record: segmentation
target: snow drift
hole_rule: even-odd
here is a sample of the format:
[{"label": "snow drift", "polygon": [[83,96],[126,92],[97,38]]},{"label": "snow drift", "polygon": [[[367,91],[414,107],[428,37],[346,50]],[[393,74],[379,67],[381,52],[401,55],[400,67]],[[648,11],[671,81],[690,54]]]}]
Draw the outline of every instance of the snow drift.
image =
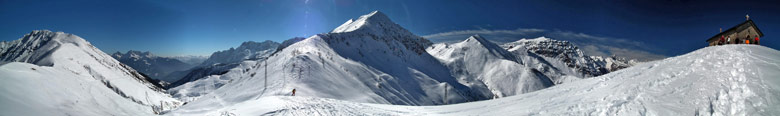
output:
[{"label": "snow drift", "polygon": [[427,51],[438,59],[448,67],[453,75],[462,83],[471,84],[468,86],[486,87],[497,97],[502,97],[525,93],[546,88],[554,85],[551,77],[557,79],[565,76],[554,68],[545,62],[539,57],[532,54],[514,54],[478,35],[474,35],[461,42],[451,44],[445,43],[435,44],[427,48]]},{"label": "snow drift", "polygon": [[0,77],[1,81],[0,88],[0,115],[118,115],[141,114],[152,114],[154,110],[159,112],[161,108],[168,110],[180,105],[179,101],[164,93],[164,90],[150,81],[151,79],[142,75],[133,69],[121,63],[98,49],[83,39],[75,35],[61,32],[53,32],[44,30],[31,32],[18,40],[0,43],[0,60],[5,63],[0,63]]},{"label": "snow drift", "polygon": [[774,115],[780,113],[780,86],[780,51],[769,48],[755,45],[725,45],[704,48],[687,54],[662,60],[645,63],[604,75],[563,84],[534,92],[498,99],[440,106],[409,106],[361,103],[324,98],[276,96],[268,97],[261,97],[209,111],[195,112],[188,110],[177,110],[171,114],[183,114],[210,115],[227,114],[250,115],[508,115],[665,115]]},{"label": "snow drift", "polygon": [[307,96],[339,99],[357,102],[414,105],[430,105],[465,102],[492,98],[490,91],[476,90],[481,88],[466,86],[462,84],[449,74],[449,70],[428,53],[424,49],[430,42],[402,28],[380,12],[375,11],[356,20],[349,21],[330,33],[316,35],[294,43],[279,51],[264,61],[247,61],[240,63],[237,67],[222,75],[213,75],[202,81],[187,83],[173,89],[178,98],[190,102],[178,110],[186,112],[207,112],[224,107],[269,96],[279,96],[290,95],[293,88],[298,91],[296,96]]}]

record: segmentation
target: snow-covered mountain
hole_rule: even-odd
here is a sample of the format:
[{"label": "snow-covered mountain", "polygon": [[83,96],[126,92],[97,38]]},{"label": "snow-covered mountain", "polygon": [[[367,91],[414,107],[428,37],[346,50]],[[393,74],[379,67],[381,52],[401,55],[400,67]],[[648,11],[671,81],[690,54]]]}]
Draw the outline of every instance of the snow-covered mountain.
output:
[{"label": "snow-covered mountain", "polygon": [[356,20],[351,20],[329,33],[316,35],[294,43],[263,61],[245,61],[235,68],[222,75],[214,75],[170,89],[176,97],[189,101],[187,107],[208,110],[214,110],[229,105],[260,98],[266,96],[290,95],[293,89],[297,90],[296,96],[309,96],[339,99],[359,102],[412,105],[429,105],[466,102],[491,98],[492,94],[484,87],[464,85],[451,76],[449,69],[428,53],[424,49],[430,42],[409,32],[393,22],[381,12],[376,11],[362,16]]},{"label": "snow-covered mountain", "polygon": [[219,51],[214,53],[200,65],[203,66],[207,66],[220,63],[235,63],[240,62],[244,60],[251,59],[256,59],[260,58],[265,57],[271,53],[273,53],[280,44],[280,43],[275,42],[268,40],[261,42],[257,42],[251,41],[243,42],[239,47],[235,48],[231,48],[227,50]]},{"label": "snow-covered mountain", "polygon": [[234,68],[239,65],[240,61],[236,63],[221,63],[215,64],[208,66],[200,66],[189,69],[184,71],[180,71],[174,72],[168,75],[167,78],[176,78],[177,80],[171,82],[166,88],[171,88],[187,83],[200,79],[205,78],[208,76],[213,75],[219,75],[227,73],[230,69]]},{"label": "snow-covered mountain", "polygon": [[[596,56],[589,56],[584,54],[578,47],[567,41],[554,40],[546,37],[541,37],[533,39],[523,39],[513,42],[503,44],[502,47],[511,51],[513,48],[522,52],[529,51],[532,53],[539,55],[559,69],[569,69],[567,70],[563,70],[566,74],[577,75],[584,78],[589,77],[597,76],[609,73],[609,72],[624,68],[637,64],[637,61],[627,60],[621,58],[609,57],[605,58]],[[517,48],[525,48],[523,49],[516,49]]]},{"label": "snow-covered mountain", "polygon": [[[190,69],[190,70],[178,72],[168,76],[175,77],[184,77],[179,80],[172,83],[168,86],[170,93],[181,100],[186,101],[190,101],[194,100],[200,96],[208,93],[220,87],[229,81],[219,77],[234,68],[238,66],[245,66],[248,64],[240,64],[244,61],[241,62],[227,63],[223,63],[213,64],[209,66],[202,66]],[[252,62],[252,63],[265,60],[264,58],[274,54],[284,48],[302,40],[307,39],[302,37],[296,37],[283,41],[276,49],[276,50],[268,54],[270,52],[261,52],[264,53],[257,56],[264,56],[263,58],[259,58],[252,60],[247,60],[247,62]],[[177,87],[184,84],[189,84],[185,87]],[[244,45],[258,45],[256,44],[241,44]],[[249,48],[248,46],[243,48]]]},{"label": "snow-covered mountain", "polygon": [[498,97],[508,96],[530,92],[546,88],[554,85],[553,79],[565,78],[564,75],[548,64],[541,58],[532,54],[516,55],[506,50],[478,35],[474,35],[461,42],[449,44],[445,43],[435,44],[427,48],[427,52],[436,57],[450,69],[452,74],[462,83],[471,84],[477,86],[486,86],[492,93]]},{"label": "snow-covered mountain", "polygon": [[452,72],[451,73],[463,83],[487,86],[494,95],[501,97],[516,95],[546,88],[558,84],[575,81],[584,78],[600,75],[636,64],[627,60],[614,57],[606,57],[606,58],[583,55],[577,47],[565,41],[558,41],[543,37],[535,39],[524,39],[514,42],[505,44],[500,47],[494,43],[480,36],[476,35],[470,37],[463,41],[455,43],[441,43],[430,46],[427,51],[449,67]]},{"label": "snow-covered mountain", "polygon": [[171,115],[217,115],[222,114],[245,115],[505,115],[509,114],[514,115],[657,115],[661,116],[682,115],[773,115],[780,114],[780,87],[780,79],[775,77],[780,74],[780,51],[762,46],[754,45],[735,44],[703,48],[687,54],[656,61],[644,63],[600,76],[562,84],[535,92],[497,99],[449,105],[433,106],[413,106],[361,103],[324,98],[297,96],[293,97],[284,96],[261,97],[233,104],[223,105],[208,111],[194,110],[204,107],[186,107],[172,111]]},{"label": "snow-covered mountain", "polygon": [[231,69],[236,67],[240,63],[245,60],[261,60],[269,56],[276,51],[280,44],[280,43],[275,42],[268,40],[263,42],[257,42],[251,41],[243,42],[239,47],[235,48],[231,48],[227,50],[219,51],[214,53],[200,65],[187,70],[182,71],[178,71],[168,74],[165,78],[171,79],[171,83],[167,88],[172,88],[186,83],[205,78],[211,75],[220,75],[225,73]]},{"label": "snow-covered mountain", "polygon": [[620,57],[613,55],[608,57],[598,56],[590,56],[592,60],[593,59],[596,62],[603,64],[604,68],[605,68],[610,72],[612,72],[632,66],[639,64],[640,62],[634,59],[628,59],[624,57]]},{"label": "snow-covered mountain", "polygon": [[111,56],[122,63],[127,65],[138,71],[143,73],[149,76],[154,79],[162,80],[168,82],[178,81],[176,80],[178,79],[163,78],[167,75],[172,72],[186,70],[194,66],[172,58],[160,57],[155,55],[147,51],[147,52],[136,51],[130,50],[123,54],[119,52],[113,53]]},{"label": "snow-covered mountain", "polygon": [[78,36],[61,32],[53,32],[46,30],[39,31],[35,30],[18,40],[0,43],[0,62],[0,77],[1,81],[0,98],[0,115],[149,115],[159,110],[161,106],[167,110],[179,106],[179,101],[173,98],[157,85],[150,82],[150,78],[144,76],[128,66],[121,63]]}]

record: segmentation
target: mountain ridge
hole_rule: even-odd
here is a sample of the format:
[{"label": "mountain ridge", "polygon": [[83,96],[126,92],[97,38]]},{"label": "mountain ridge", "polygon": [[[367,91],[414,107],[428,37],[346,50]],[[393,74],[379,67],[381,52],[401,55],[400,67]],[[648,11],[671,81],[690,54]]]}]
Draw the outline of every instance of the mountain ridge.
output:
[{"label": "mountain ridge", "polygon": [[116,52],[111,55],[113,58],[149,76],[154,79],[162,80],[168,83],[176,80],[168,78],[165,78],[165,76],[175,71],[179,71],[188,69],[194,66],[181,61],[177,59],[170,58],[157,56],[148,51],[145,52],[130,50],[125,53]]},{"label": "mountain ridge", "polygon": [[382,22],[386,17],[372,18],[372,16],[383,16],[378,12],[372,12],[355,20],[349,21],[340,27],[355,27],[330,33],[318,34],[294,43],[282,49],[266,60],[244,61],[235,68],[222,75],[213,75],[201,80],[185,84],[171,89],[185,101],[191,100],[186,107],[207,107],[214,102],[207,99],[214,97],[229,99],[228,103],[236,103],[265,96],[286,95],[294,88],[299,91],[295,96],[313,96],[342,99],[361,102],[415,105],[428,105],[465,102],[491,98],[490,93],[482,93],[470,89],[479,89],[463,85],[452,77],[446,67],[442,65],[433,57],[425,52],[424,45],[431,43],[421,37],[412,34],[391,21]]},{"label": "mountain ridge", "polygon": [[[601,76],[585,79],[530,93],[485,101],[435,106],[414,106],[362,103],[346,100],[301,96],[272,96],[259,98],[232,105],[225,106],[222,110],[207,112],[194,112],[186,110],[176,110],[171,113],[177,115],[193,115],[216,114],[223,112],[241,115],[260,115],[313,114],[358,115],[364,114],[375,115],[503,115],[507,114],[528,115],[691,115],[772,115],[780,112],[772,109],[780,108],[780,79],[772,78],[780,74],[780,51],[770,48],[754,45],[724,45],[704,48],[686,54],[665,59],[644,63]],[[276,104],[271,106],[257,104],[263,103]]]},{"label": "mountain ridge", "polygon": [[[164,93],[163,89],[150,78],[138,72],[132,68],[118,61],[98,49],[82,38],[75,35],[62,32],[53,32],[46,30],[35,30],[21,38],[13,41],[0,43],[0,52],[2,61],[7,63],[0,65],[0,71],[3,75],[3,88],[16,88],[11,91],[2,90],[5,96],[0,97],[4,101],[8,101],[8,106],[24,106],[25,109],[6,110],[4,107],[1,112],[6,112],[16,114],[34,113],[47,114],[62,110],[71,114],[96,115],[107,115],[111,113],[105,111],[145,113],[150,114],[157,113],[163,110],[169,110],[179,106],[181,102]],[[31,89],[27,84],[42,85]],[[39,102],[44,97],[53,102]],[[110,106],[124,106],[120,108],[106,108]],[[37,105],[24,105],[31,103]]]}]

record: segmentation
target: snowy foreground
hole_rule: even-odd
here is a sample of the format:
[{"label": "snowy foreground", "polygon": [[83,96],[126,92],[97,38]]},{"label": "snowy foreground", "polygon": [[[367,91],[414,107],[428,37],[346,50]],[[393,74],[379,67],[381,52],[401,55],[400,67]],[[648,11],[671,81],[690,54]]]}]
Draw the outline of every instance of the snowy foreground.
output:
[{"label": "snowy foreground", "polygon": [[[585,79],[559,85],[533,92],[498,99],[439,106],[410,106],[362,103],[322,98],[293,96],[267,96],[230,105],[207,111],[200,110],[200,107],[184,107],[174,110],[166,115],[325,115],[659,115],[663,116],[676,115],[769,115],[780,114],[780,59],[780,51],[761,46],[751,45],[727,45],[703,48],[687,54],[658,61],[645,63],[597,77]],[[201,98],[216,101],[225,100],[218,98]]]},{"label": "snowy foreground", "polygon": [[[779,115],[780,89],[780,51],[757,45],[729,45],[703,48],[685,55],[637,65],[612,58],[606,59],[587,56],[566,41],[557,41],[544,38],[522,40],[500,46],[476,35],[455,44],[435,44],[410,32],[392,21],[381,12],[376,11],[348,21],[331,32],[283,42],[275,51],[256,52],[239,49],[229,50],[215,59],[237,59],[197,69],[178,86],[164,91],[161,84],[106,54],[78,36],[61,32],[34,31],[17,40],[0,43],[0,116],[53,115],[188,115],[394,115],[663,115]],[[297,90],[296,96],[290,96],[292,90]]]},{"label": "snowy foreground", "polygon": [[85,40],[75,35],[61,32],[53,32],[46,30],[36,30],[15,41],[5,42],[0,42],[0,83],[0,116],[37,116],[72,115],[153,115],[153,112],[159,112],[163,110],[169,110],[179,106],[181,102],[173,98],[162,89],[150,82],[148,78],[118,61],[101,51]]}]

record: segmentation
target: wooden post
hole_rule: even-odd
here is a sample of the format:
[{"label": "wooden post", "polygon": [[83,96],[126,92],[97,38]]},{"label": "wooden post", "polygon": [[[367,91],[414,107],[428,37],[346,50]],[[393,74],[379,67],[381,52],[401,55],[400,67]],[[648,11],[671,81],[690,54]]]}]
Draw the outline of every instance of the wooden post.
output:
[{"label": "wooden post", "polygon": [[447,92],[448,88],[448,85],[447,87],[445,82],[445,89],[444,94],[445,92],[444,97],[444,104],[448,104],[447,97],[448,90]]},{"label": "wooden post", "polygon": [[264,86],[264,90],[267,89],[267,76],[268,78],[267,73],[267,66],[268,66],[267,62],[268,58],[267,58],[264,60],[265,64],[265,75]]}]

